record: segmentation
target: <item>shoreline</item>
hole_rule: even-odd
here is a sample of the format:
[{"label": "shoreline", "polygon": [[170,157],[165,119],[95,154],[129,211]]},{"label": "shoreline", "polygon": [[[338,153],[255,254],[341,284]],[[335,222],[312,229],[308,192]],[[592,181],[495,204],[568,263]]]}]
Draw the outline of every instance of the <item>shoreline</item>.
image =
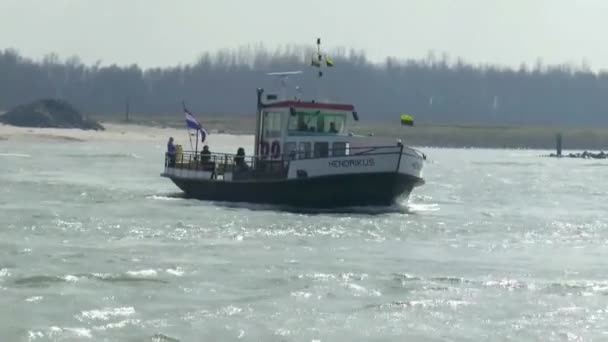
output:
[{"label": "shoreline", "polygon": [[[3,124],[0,123],[0,140],[28,140],[32,139],[49,140],[85,141],[108,140],[126,141],[131,140],[155,140],[160,137],[164,137],[186,135],[186,128],[177,128],[161,125],[154,125],[130,123],[100,122],[106,130],[87,130],[72,128],[54,128],[22,127]],[[213,129],[209,134],[214,136],[231,135],[251,135],[251,134],[232,132],[219,132]]]},{"label": "shoreline", "polygon": [[[559,131],[563,134],[563,150],[573,151],[578,150],[600,151],[608,149],[608,128],[517,127],[454,126],[424,125],[408,127],[387,123],[372,122],[365,124],[357,124],[353,130],[356,134],[365,135],[372,134],[376,137],[389,137],[400,138],[407,145],[420,148],[462,148],[499,149],[555,150],[555,136]],[[58,128],[42,128],[20,127],[0,124],[0,143],[11,142],[68,142],[113,141],[119,142],[136,141],[152,141],[163,144],[171,135],[185,146],[189,142],[185,128],[178,128],[177,122],[171,124],[151,120],[132,122],[109,121],[99,121],[105,127],[104,131]],[[246,139],[253,139],[253,130],[250,122],[236,118],[227,118],[223,120],[219,119],[208,120],[209,142],[215,144],[225,142],[229,144],[235,136]]]}]

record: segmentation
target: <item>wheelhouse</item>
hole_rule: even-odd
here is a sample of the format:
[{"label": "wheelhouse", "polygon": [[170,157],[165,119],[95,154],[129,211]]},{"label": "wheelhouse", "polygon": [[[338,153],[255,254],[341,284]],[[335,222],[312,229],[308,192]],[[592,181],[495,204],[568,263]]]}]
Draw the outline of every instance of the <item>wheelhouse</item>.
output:
[{"label": "wheelhouse", "polygon": [[258,129],[256,133],[256,155],[263,159],[272,159],[286,158],[291,160],[300,159],[319,158],[349,155],[349,146],[348,140],[349,136],[347,130],[351,120],[356,118],[353,105],[343,104],[335,104],[295,101],[278,101],[272,103],[260,104]]}]

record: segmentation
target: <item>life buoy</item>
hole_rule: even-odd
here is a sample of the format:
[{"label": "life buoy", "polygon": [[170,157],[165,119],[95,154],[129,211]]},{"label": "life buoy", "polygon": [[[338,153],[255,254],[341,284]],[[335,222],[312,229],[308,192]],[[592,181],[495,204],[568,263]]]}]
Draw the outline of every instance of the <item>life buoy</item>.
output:
[{"label": "life buoy", "polygon": [[271,155],[272,159],[278,159],[280,156],[281,151],[279,141],[275,141],[277,140],[273,141],[271,148]]},{"label": "life buoy", "polygon": [[264,156],[268,156],[269,152],[269,143],[266,141],[262,140],[260,144],[260,155],[266,157]]}]

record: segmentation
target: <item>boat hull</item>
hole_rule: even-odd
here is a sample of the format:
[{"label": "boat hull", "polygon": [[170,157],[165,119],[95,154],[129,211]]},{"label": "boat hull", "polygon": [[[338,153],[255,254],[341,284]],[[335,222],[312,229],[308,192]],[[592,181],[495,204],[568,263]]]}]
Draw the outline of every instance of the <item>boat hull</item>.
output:
[{"label": "boat hull", "polygon": [[394,204],[397,198],[409,196],[413,188],[424,183],[423,179],[410,175],[393,172],[380,172],[376,173],[336,175],[294,179],[259,181],[230,181],[184,178],[166,175],[189,197],[203,200],[273,204],[312,208],[331,208],[361,206],[385,206]]}]

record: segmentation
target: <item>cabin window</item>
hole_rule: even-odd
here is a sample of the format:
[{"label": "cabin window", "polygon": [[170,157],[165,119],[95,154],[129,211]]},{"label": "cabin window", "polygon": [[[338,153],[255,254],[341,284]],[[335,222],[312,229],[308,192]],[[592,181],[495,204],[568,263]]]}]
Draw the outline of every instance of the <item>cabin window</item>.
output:
[{"label": "cabin window", "polygon": [[323,127],[325,133],[334,134],[343,133],[345,124],[345,114],[325,114],[323,117]]},{"label": "cabin window", "polygon": [[296,148],[296,143],[294,142],[288,142],[284,144],[284,154],[286,155],[287,159],[291,160],[295,159],[296,153],[297,153]]},{"label": "cabin window", "polygon": [[317,158],[327,157],[328,156],[329,148],[329,143],[327,142],[315,142],[314,145],[314,156]]},{"label": "cabin window", "polygon": [[311,143],[309,142],[300,142],[299,145],[299,154],[298,159],[306,159],[311,158],[312,154],[311,153]]},{"label": "cabin window", "polygon": [[[288,122],[288,131],[290,135],[324,134],[334,134],[343,133],[345,127],[346,115],[339,113],[329,113],[323,112],[316,110],[318,111],[296,111],[295,115],[290,115]],[[333,124],[333,130],[332,127],[332,122]]]},{"label": "cabin window", "polygon": [[278,112],[264,112],[263,129],[263,136],[266,138],[275,138],[281,136],[281,119],[282,113]]},{"label": "cabin window", "polygon": [[332,145],[332,156],[343,156],[347,155],[347,143],[345,142],[334,142]]}]

